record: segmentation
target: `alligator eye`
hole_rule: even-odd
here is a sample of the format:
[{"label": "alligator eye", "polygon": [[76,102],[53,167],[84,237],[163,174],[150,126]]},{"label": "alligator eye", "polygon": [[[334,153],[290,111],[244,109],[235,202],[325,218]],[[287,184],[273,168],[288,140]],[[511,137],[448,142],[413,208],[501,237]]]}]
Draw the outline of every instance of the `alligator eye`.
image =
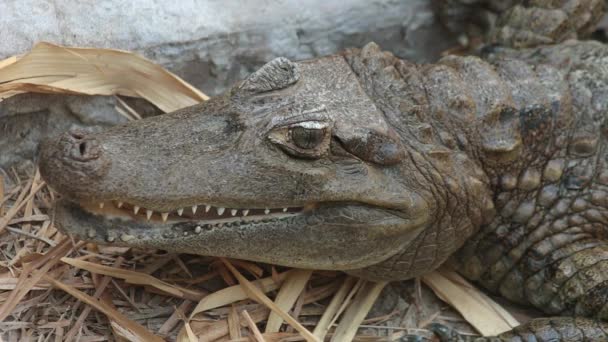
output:
[{"label": "alligator eye", "polygon": [[292,141],[297,147],[304,149],[312,149],[320,145],[324,141],[325,135],[325,129],[323,128],[319,129],[315,128],[306,128],[302,126],[290,127],[289,133]]},{"label": "alligator eye", "polygon": [[286,152],[296,157],[309,158],[319,158],[328,151],[330,143],[330,130],[326,122],[306,121],[275,129],[269,134],[269,139],[280,147]]}]

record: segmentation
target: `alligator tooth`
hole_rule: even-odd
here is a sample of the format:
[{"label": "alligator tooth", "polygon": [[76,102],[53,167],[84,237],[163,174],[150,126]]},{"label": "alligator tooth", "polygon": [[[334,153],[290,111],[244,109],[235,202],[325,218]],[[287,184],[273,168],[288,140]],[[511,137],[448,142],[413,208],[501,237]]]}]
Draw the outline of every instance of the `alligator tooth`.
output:
[{"label": "alligator tooth", "polygon": [[195,233],[198,234],[202,231],[202,230],[201,226],[196,226],[194,230]]},{"label": "alligator tooth", "polygon": [[283,208],[283,212],[287,212],[288,208]]},{"label": "alligator tooth", "polygon": [[123,202],[119,202],[121,201],[117,202],[117,208],[119,208],[119,209],[123,206]]},{"label": "alligator tooth", "polygon": [[102,209],[104,208],[105,203],[104,202],[100,202],[99,204],[99,208]]},{"label": "alligator tooth", "polygon": [[96,230],[92,229],[89,229],[87,232],[87,236],[90,238],[94,238],[96,235]]},{"label": "alligator tooth", "polygon": [[165,222],[166,222],[168,218],[168,215],[170,214],[166,213],[161,213],[161,217],[164,223]]},{"label": "alligator tooth", "polygon": [[209,212],[209,211],[211,207],[210,205],[206,205],[205,207],[205,211],[206,213]]},{"label": "alligator tooth", "polygon": [[236,209],[231,209],[231,211],[230,211],[232,216],[235,216],[236,215],[238,210]]},{"label": "alligator tooth", "polygon": [[130,234],[124,233],[122,235],[121,233],[120,239],[125,242],[127,242],[131,240],[135,239],[135,236]]},{"label": "alligator tooth", "polygon": [[185,209],[181,208],[177,210],[177,214],[180,216],[182,216],[183,212],[183,210]]},{"label": "alligator tooth", "polygon": [[197,210],[198,205],[197,207],[197,205],[193,205],[192,208],[192,213],[195,214]]},{"label": "alligator tooth", "polygon": [[264,211],[265,214],[269,214],[270,212],[270,211],[267,207]]},{"label": "alligator tooth", "polygon": [[150,220],[151,217],[153,213],[154,212],[150,210],[146,210],[146,214],[147,220]]},{"label": "alligator tooth", "polygon": [[218,207],[217,210],[218,215],[220,215],[220,216],[224,213],[225,209],[226,208],[220,207]]},{"label": "alligator tooth", "polygon": [[242,211],[243,215],[243,216],[247,216],[249,212],[249,209],[246,209]]},{"label": "alligator tooth", "polygon": [[134,206],[133,209],[134,214],[138,214],[139,210],[140,210],[140,207],[138,206]]}]

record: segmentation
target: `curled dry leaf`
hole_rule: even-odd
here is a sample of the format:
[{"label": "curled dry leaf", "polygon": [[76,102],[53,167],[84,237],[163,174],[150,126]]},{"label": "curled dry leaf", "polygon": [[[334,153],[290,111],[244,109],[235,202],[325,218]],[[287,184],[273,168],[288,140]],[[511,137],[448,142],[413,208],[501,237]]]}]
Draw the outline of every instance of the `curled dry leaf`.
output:
[{"label": "curled dry leaf", "polygon": [[206,95],[160,66],[136,54],[122,50],[90,48],[70,48],[43,42],[37,44],[30,52],[20,57],[12,57],[0,62],[0,100],[24,92],[61,93],[96,95],[120,95],[144,98],[166,112],[172,111],[195,104],[208,99]]},{"label": "curled dry leaf", "polygon": [[[215,292],[203,298],[197,305],[189,317],[191,318],[197,314],[205,311],[237,302],[248,298],[246,291],[242,285],[234,285]],[[264,292],[268,292],[273,291],[279,288],[281,282],[289,275],[293,273],[293,271],[289,271],[278,274],[275,279],[272,277],[264,278],[250,283],[259,288]]]},{"label": "curled dry leaf", "polygon": [[[312,274],[312,270],[295,269],[285,280],[278,293],[275,299],[275,303],[277,306],[285,311],[289,311],[293,306],[298,298],[302,293]],[[271,313],[266,326],[265,333],[269,333],[278,332],[283,322],[282,318],[277,314],[271,311]]]},{"label": "curled dry leaf", "polygon": [[494,335],[510,330],[519,325],[519,322],[508,312],[498,304],[467,281],[462,277],[453,271],[449,270],[444,267],[438,270],[422,276],[423,282],[429,286],[435,293],[440,298],[462,314],[464,318],[482,334],[485,336]]},{"label": "curled dry leaf", "polygon": [[67,257],[63,257],[60,261],[73,266],[94,273],[101,274],[122,279],[131,284],[148,285],[162,291],[167,294],[180,298],[197,300],[203,297],[202,293],[164,282],[148,274],[103,265]]}]

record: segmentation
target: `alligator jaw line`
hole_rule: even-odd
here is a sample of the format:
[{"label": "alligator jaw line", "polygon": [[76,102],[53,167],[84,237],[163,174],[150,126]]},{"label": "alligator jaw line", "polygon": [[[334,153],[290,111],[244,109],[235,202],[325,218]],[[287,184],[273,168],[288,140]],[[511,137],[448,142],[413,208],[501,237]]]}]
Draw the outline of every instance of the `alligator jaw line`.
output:
[{"label": "alligator jaw line", "polygon": [[125,201],[108,201],[104,202],[79,204],[81,207],[87,211],[92,213],[110,217],[117,217],[135,220],[160,221],[164,223],[168,221],[224,221],[229,222],[235,220],[240,220],[247,216],[254,221],[257,218],[261,219],[275,216],[283,214],[298,214],[312,209],[312,206],[300,207],[264,208],[234,208],[216,207],[211,205],[205,204],[194,205],[188,208],[179,208],[166,212],[160,212],[132,204]]}]

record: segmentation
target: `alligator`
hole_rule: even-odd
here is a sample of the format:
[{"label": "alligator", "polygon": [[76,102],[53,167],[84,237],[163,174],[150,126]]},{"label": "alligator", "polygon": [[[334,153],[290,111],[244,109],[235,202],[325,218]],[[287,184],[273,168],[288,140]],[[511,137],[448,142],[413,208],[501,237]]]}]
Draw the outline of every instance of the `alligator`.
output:
[{"label": "alligator", "polygon": [[[398,58],[373,43],[329,56],[297,62],[277,57],[221,95],[187,109],[114,127],[100,133],[71,131],[43,143],[40,149],[40,170],[45,181],[61,195],[54,208],[55,224],[74,237],[94,242],[250,260],[293,267],[338,270],[366,279],[392,281],[410,279],[450,262],[468,279],[514,302],[538,308],[553,317],[534,320],[498,337],[477,339],[513,341],[608,341],[608,242],[605,237],[608,220],[608,153],[606,119],[608,111],[608,47],[600,42],[572,40],[587,35],[604,12],[605,2],[596,0],[556,1],[511,1],[487,39],[492,42],[479,56],[446,56],[433,64],[417,64]],[[447,11],[470,1],[442,1]],[[477,1],[488,7],[498,1]]]}]

